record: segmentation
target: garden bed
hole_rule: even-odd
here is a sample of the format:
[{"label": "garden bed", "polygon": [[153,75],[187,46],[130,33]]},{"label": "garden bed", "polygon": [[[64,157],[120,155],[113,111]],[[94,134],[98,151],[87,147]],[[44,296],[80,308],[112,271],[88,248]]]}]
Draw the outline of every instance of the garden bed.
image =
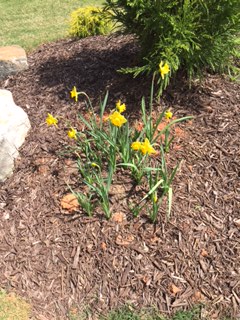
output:
[{"label": "garden bed", "polygon": [[239,164],[240,148],[239,85],[217,75],[208,75],[202,83],[196,81],[190,90],[182,79],[176,80],[154,107],[170,108],[176,117],[194,115],[193,121],[183,123],[177,127],[168,162],[174,164],[182,160],[181,165],[173,184],[173,203],[171,219],[167,222],[164,205],[161,210],[156,224],[152,224],[144,214],[134,219],[123,204],[129,191],[127,180],[121,178],[113,190],[114,202],[113,218],[108,221],[103,215],[99,214],[91,218],[84,216],[80,210],[70,213],[61,207],[61,200],[69,191],[67,184],[79,189],[79,177],[74,157],[69,155],[62,156],[65,146],[74,143],[68,139],[64,126],[47,128],[45,121],[48,112],[60,116],[77,126],[77,112],[88,115],[83,98],[77,103],[70,99],[69,93],[74,85],[89,95],[97,112],[100,100],[109,89],[109,110],[113,109],[118,98],[126,103],[129,121],[138,120],[142,95],[149,96],[151,79],[130,77],[115,72],[121,67],[134,65],[137,59],[138,49],[133,38],[128,36],[110,37],[97,36],[76,41],[65,40],[41,46],[28,56],[29,70],[1,82],[1,87],[11,90],[16,103],[28,113],[32,128],[21,151],[21,158],[17,160],[14,175],[0,185],[0,247],[1,287],[15,292],[31,301],[36,319],[65,319],[69,310],[76,308],[89,308],[96,314],[130,303],[137,307],[156,306],[163,314],[168,315],[179,309],[186,309],[197,303],[207,304],[203,316],[218,320],[227,315],[238,319],[240,310],[239,209]]}]

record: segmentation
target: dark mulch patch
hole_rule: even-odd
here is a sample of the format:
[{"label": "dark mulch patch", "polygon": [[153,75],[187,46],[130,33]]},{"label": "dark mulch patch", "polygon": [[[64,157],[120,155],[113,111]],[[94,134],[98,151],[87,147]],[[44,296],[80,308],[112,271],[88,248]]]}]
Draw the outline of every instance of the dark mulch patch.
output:
[{"label": "dark mulch patch", "polygon": [[[134,65],[139,51],[132,38],[126,37],[109,38],[99,36],[76,41],[65,40],[40,47],[28,57],[30,69],[1,83],[1,87],[11,90],[16,103],[24,108],[30,117],[32,128],[23,147],[13,176],[1,184],[0,195],[1,214],[0,219],[0,286],[26,297],[32,303],[36,319],[65,319],[68,310],[76,306],[80,308],[90,307],[95,313],[104,312],[128,302],[138,307],[154,305],[162,312],[168,314],[202,301],[207,303],[210,317],[218,319],[228,314],[237,319],[240,307],[240,292],[239,225],[235,223],[240,217],[240,196],[239,164],[240,148],[239,86],[215,75],[208,75],[203,83],[197,83],[190,89],[181,81],[174,83],[161,100],[161,106],[171,106],[176,117],[193,114],[195,118],[192,124],[181,124],[170,156],[172,161],[184,159],[174,183],[174,202],[171,220],[166,222],[164,208],[160,211],[158,223],[154,226],[143,216],[133,220],[127,213],[127,219],[121,223],[110,221],[98,216],[91,219],[77,212],[69,216],[60,206],[60,199],[68,192],[67,183],[77,188],[77,173],[71,158],[59,157],[58,152],[62,150],[67,141],[66,132],[61,124],[58,130],[45,126],[45,119],[48,112],[60,115],[76,124],[76,111],[86,112],[83,101],[76,104],[68,98],[73,85],[89,94],[97,109],[99,97],[103,98],[106,90],[110,90],[109,107],[113,108],[115,101],[120,98],[127,104],[130,116],[136,117],[142,95],[148,95],[151,81],[143,78],[133,79],[115,72],[119,67]],[[117,189],[118,198],[114,198],[116,211],[124,211],[125,196]],[[180,289],[176,294],[172,293],[173,285]]]}]

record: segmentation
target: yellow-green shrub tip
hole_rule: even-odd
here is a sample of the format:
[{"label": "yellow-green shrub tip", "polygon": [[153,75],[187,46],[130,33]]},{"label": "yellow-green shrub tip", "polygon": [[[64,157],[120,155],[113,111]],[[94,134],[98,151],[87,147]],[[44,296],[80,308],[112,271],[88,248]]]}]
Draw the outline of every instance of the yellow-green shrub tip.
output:
[{"label": "yellow-green shrub tip", "polygon": [[69,32],[71,36],[78,38],[84,38],[88,36],[101,35],[105,35],[110,33],[113,27],[113,23],[111,22],[110,15],[105,12],[101,7],[91,6],[79,8],[71,13],[70,26]]}]

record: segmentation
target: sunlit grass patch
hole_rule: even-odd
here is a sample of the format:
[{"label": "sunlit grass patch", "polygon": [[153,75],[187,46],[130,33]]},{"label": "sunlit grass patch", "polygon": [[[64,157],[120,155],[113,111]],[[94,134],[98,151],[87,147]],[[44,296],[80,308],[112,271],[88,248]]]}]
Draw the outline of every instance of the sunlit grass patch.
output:
[{"label": "sunlit grass patch", "polygon": [[30,311],[31,309],[29,304],[20,298],[15,295],[14,293],[9,293],[8,295],[5,291],[1,290],[0,291],[0,319],[3,320],[28,320],[30,316]]},{"label": "sunlit grass patch", "polygon": [[0,25],[0,46],[14,45],[19,45],[28,51],[43,43],[54,41],[68,36],[70,16],[71,12],[82,6],[91,5],[100,5],[103,0],[67,0],[63,1],[59,0],[48,0],[42,1],[34,0],[30,1],[22,0],[0,0],[0,10],[1,14]]}]

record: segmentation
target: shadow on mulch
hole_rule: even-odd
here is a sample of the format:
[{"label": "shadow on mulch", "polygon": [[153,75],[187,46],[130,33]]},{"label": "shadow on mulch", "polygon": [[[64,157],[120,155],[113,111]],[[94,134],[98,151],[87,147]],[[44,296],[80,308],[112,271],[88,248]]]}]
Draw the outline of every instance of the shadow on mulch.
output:
[{"label": "shadow on mulch", "polygon": [[54,45],[48,45],[44,46],[34,53],[34,59],[38,61],[35,72],[38,76],[38,86],[33,93],[39,94],[39,89],[53,89],[58,98],[69,104],[69,92],[74,85],[80,90],[87,93],[94,103],[99,103],[99,98],[103,98],[108,90],[110,95],[109,100],[115,103],[116,97],[119,99],[127,97],[130,105],[138,103],[136,107],[138,110],[141,99],[141,93],[149,95],[151,80],[150,78],[143,78],[133,79],[131,75],[124,75],[117,72],[120,68],[134,66],[138,60],[139,52],[138,48],[132,37],[118,37],[108,38],[99,36],[84,39],[80,42],[71,40],[65,41],[61,41]]},{"label": "shadow on mulch", "polygon": [[152,225],[143,215],[133,220],[128,212],[124,212],[125,193],[118,198],[115,210],[126,214],[126,219],[121,222],[107,221],[99,215],[88,219],[80,211],[70,215],[60,207],[60,200],[68,191],[67,182],[74,188],[79,188],[79,179],[73,159],[58,155],[67,143],[66,130],[60,123],[59,129],[46,127],[44,122],[48,112],[68,120],[77,125],[76,110],[83,113],[88,112],[82,100],[77,104],[69,99],[69,92],[75,84],[79,90],[84,91],[93,99],[93,105],[97,108],[99,99],[109,90],[109,108],[113,108],[116,100],[120,99],[127,104],[128,109],[136,118],[142,95],[149,95],[151,79],[133,78],[115,72],[121,67],[134,65],[139,50],[131,37],[123,36],[109,38],[100,36],[87,38],[79,41],[65,40],[42,46],[28,56],[29,69],[2,82],[0,86],[12,91],[16,103],[28,113],[32,128],[21,151],[21,158],[17,160],[14,175],[0,185],[0,245],[1,287],[24,296],[33,304],[35,319],[66,319],[68,311],[73,307],[90,308],[97,313],[116,308],[126,303],[131,303],[138,307],[155,305],[163,314],[170,314],[180,309],[186,309],[199,302],[206,303],[208,314],[212,319],[221,319],[225,314],[237,319],[239,315],[239,283],[240,279],[239,246],[239,160],[240,152],[239,85],[218,76],[208,75],[203,83],[196,83],[190,91],[185,84],[171,86],[160,101],[161,107],[171,107],[175,116],[195,115],[193,123],[179,126],[183,133],[177,136],[170,154],[169,162],[183,161],[174,183],[174,201],[171,220],[166,221],[164,207],[160,210],[157,224]]}]

